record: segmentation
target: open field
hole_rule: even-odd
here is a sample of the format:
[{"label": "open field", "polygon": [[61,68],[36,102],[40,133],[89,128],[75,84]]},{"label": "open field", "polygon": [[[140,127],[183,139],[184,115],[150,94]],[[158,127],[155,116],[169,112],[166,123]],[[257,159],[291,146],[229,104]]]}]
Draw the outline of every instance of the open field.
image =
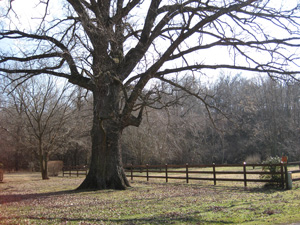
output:
[{"label": "open field", "polygon": [[124,191],[115,191],[109,190],[90,192],[77,192],[73,191],[82,181],[84,177],[54,177],[49,180],[41,181],[39,173],[17,173],[4,175],[4,183],[0,183],[0,224],[287,224],[300,221],[300,189],[297,183],[293,185],[293,190],[286,191],[279,189],[266,189],[256,184],[250,185],[246,190],[241,183],[225,183],[219,182],[217,186],[213,186],[211,182],[194,181],[188,184],[183,181],[172,180],[168,183],[158,182],[160,180],[153,180],[148,183],[143,179],[133,179],[132,187]]},{"label": "open field", "polygon": [[[259,182],[264,185],[267,181],[267,179],[263,179],[261,178],[263,171],[261,166],[254,166],[248,165],[243,168],[243,164],[239,165],[232,166],[226,165],[218,165],[213,169],[212,165],[208,165],[207,167],[191,166],[187,169],[185,165],[175,165],[175,167],[169,166],[167,169],[164,165],[154,166],[145,166],[147,165],[139,166],[134,166],[131,169],[129,165],[126,170],[126,173],[129,179],[133,180],[137,179],[146,181],[147,180],[162,182],[168,182],[175,179],[178,180],[184,180],[188,183],[194,182],[199,183],[199,181],[208,181],[209,184],[213,184],[215,179],[217,185],[220,181],[223,182],[227,182],[230,186],[233,182],[238,183],[236,182],[245,183],[245,186],[252,186],[257,187]],[[296,172],[297,170],[299,171],[299,166],[288,166],[288,171],[295,171],[292,175],[292,179],[300,179],[300,172]],[[277,167],[279,173],[281,172],[280,166]],[[281,174],[278,175],[279,179],[281,178]],[[282,172],[284,175],[284,167]],[[269,172],[268,170],[263,172]],[[283,182],[285,182],[283,177]]]}]

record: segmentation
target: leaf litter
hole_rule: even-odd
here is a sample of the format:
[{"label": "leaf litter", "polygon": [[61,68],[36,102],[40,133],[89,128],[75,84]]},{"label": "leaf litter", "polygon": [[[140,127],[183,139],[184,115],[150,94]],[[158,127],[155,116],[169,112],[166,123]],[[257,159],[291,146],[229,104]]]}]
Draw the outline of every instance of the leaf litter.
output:
[{"label": "leaf litter", "polygon": [[[132,182],[132,187],[124,191],[116,191],[108,190],[89,192],[77,192],[73,190],[81,183],[83,178],[68,178],[56,177],[46,181],[38,180],[25,180],[21,182],[7,182],[0,185],[0,224],[7,224],[207,224],[230,223],[234,224],[247,223],[272,224],[281,223],[288,213],[293,213],[290,221],[300,219],[300,215],[297,211],[300,205],[300,188],[291,191],[256,189],[245,189],[241,187],[215,186],[198,183],[189,184],[175,183],[155,183],[139,181]],[[290,207],[284,206],[290,202]],[[289,199],[286,198],[289,193]]]}]

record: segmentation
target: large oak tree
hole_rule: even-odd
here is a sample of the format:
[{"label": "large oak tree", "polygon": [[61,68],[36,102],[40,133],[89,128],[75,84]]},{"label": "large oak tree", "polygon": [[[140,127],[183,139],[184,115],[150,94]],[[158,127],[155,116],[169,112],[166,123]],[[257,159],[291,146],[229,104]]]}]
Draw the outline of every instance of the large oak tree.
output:
[{"label": "large oak tree", "polygon": [[[149,81],[157,79],[183,89],[203,101],[209,112],[210,106],[200,92],[193,92],[177,83],[171,76],[189,74],[204,74],[213,69],[232,69],[263,73],[276,78],[289,76],[296,79],[299,72],[297,62],[297,49],[300,43],[299,18],[299,3],[295,0],[151,0],[72,0],[60,1],[61,7],[52,8],[53,0],[36,1],[39,5],[31,10],[45,10],[39,17],[35,15],[30,26],[22,26],[23,21],[17,22],[17,18],[22,18],[14,8],[20,1],[16,0],[7,2],[7,9],[3,14],[0,35],[0,45],[5,46],[0,53],[0,70],[3,75],[9,74],[14,76],[13,82],[19,82],[41,74],[47,74],[68,79],[69,82],[91,91],[93,95],[93,101],[92,154],[89,173],[78,189],[124,189],[129,186],[122,165],[120,143],[121,132],[128,126],[137,126],[141,123],[144,107],[156,101],[158,95],[149,89]],[[7,47],[11,44],[18,45],[13,47]]]}]

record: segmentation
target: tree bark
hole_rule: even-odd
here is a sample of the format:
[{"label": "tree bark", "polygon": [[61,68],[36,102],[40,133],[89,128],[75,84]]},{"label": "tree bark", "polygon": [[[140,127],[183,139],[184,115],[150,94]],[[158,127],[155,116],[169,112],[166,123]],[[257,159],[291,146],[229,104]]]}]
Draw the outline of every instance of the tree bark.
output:
[{"label": "tree bark", "polygon": [[113,83],[109,85],[102,85],[95,91],[93,91],[94,103],[93,101],[94,111],[93,126],[91,131],[92,141],[92,149],[91,162],[88,174],[84,181],[77,189],[80,190],[85,190],[114,189],[123,190],[130,186],[123,169],[120,140],[122,131],[119,114],[120,90],[120,84]]},{"label": "tree bark", "polygon": [[40,163],[41,171],[42,179],[45,180],[49,179],[48,172],[48,164],[47,166],[48,160],[48,154],[46,153],[42,153],[44,154],[40,154]]}]

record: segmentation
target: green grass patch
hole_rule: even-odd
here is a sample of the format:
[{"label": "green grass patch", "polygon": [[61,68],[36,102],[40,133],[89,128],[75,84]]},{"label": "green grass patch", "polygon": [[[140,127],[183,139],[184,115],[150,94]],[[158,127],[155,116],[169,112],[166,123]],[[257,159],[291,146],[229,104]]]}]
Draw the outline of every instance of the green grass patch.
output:
[{"label": "green grass patch", "polygon": [[56,177],[44,181],[40,179],[38,174],[25,174],[5,174],[4,183],[0,183],[0,224],[286,224],[300,221],[300,188],[294,184],[293,190],[285,191],[281,189],[267,189],[253,184],[246,189],[239,183],[225,183],[219,182],[216,187],[207,182],[195,181],[186,185],[183,181],[171,181],[167,183],[155,181],[146,182],[142,179],[137,179],[132,182],[132,187],[124,191],[107,190],[90,192],[77,192],[73,191],[82,181],[84,177]]}]

